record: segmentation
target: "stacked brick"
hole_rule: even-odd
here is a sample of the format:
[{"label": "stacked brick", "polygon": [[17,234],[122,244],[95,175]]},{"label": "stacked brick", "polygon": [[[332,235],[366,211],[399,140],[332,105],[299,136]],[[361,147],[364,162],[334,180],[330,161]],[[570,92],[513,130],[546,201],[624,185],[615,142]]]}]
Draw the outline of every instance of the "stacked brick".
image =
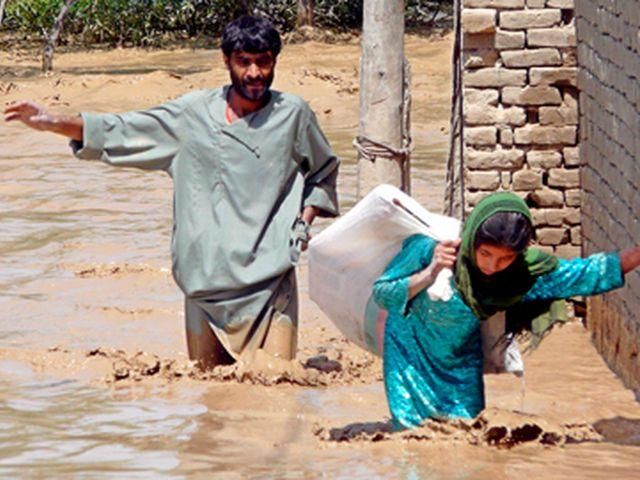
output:
[{"label": "stacked brick", "polygon": [[463,93],[465,194],[466,206],[470,209],[483,197],[496,190],[510,190],[526,198],[531,206],[539,245],[562,256],[580,255],[581,236],[580,215],[580,161],[578,151],[578,106],[576,45],[573,0],[464,0],[461,16],[463,35]]},{"label": "stacked brick", "polygon": [[[576,0],[576,25],[578,44],[581,125],[580,142],[584,166],[582,171],[583,193],[583,245],[586,253],[619,249],[640,243],[640,0]],[[621,376],[627,385],[640,391],[640,277],[638,273],[627,275],[625,288],[609,294],[588,299],[588,327],[592,331],[596,345],[607,361]]]}]

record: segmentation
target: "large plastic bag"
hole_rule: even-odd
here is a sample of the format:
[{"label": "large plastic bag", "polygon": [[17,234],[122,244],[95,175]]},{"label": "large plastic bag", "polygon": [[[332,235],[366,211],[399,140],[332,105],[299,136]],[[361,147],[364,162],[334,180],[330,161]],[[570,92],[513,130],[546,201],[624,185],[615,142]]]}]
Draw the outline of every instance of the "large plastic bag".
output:
[{"label": "large plastic bag", "polygon": [[[387,312],[376,304],[372,296],[373,283],[382,273],[393,257],[400,251],[403,240],[414,234],[420,233],[439,241],[458,238],[460,234],[460,222],[456,219],[429,212],[413,199],[395,187],[388,185],[380,185],[373,190],[344,215],[311,240],[308,253],[309,263],[309,293],[311,298],[348,339],[363,348],[377,355],[382,355],[384,332]],[[509,347],[509,355],[505,354],[504,345],[488,339],[484,342],[485,348],[486,371],[494,372],[518,370],[522,363],[515,343]],[[427,292],[431,298],[446,301],[451,297],[451,270],[447,269],[441,271]],[[504,323],[492,321],[487,323],[487,333],[497,337],[500,327],[504,333]],[[507,368],[504,363],[513,356],[514,346],[520,366],[511,362]]]},{"label": "large plastic bag", "polygon": [[[403,240],[414,234],[421,233],[439,241],[458,238],[460,230],[460,222],[455,219],[429,212],[400,190],[390,185],[380,185],[373,190],[344,215],[311,240],[309,247],[309,292],[312,299],[350,341],[376,354],[381,355],[386,311],[379,308],[372,298],[372,286],[394,256],[400,251]],[[446,300],[451,296],[450,285],[451,270],[442,270],[429,291],[430,296]]]}]

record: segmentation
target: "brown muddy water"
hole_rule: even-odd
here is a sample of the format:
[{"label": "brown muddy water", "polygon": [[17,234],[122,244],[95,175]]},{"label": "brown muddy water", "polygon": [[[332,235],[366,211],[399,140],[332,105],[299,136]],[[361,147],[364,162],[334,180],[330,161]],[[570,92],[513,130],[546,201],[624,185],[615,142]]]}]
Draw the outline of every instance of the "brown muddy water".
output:
[{"label": "brown muddy water", "polygon": [[[116,360],[103,352],[118,348],[130,356],[142,350],[173,362],[186,364],[181,295],[170,276],[171,184],[166,175],[119,169],[72,159],[64,139],[1,123],[0,130],[0,478],[155,478],[503,479],[539,477],[565,479],[637,478],[640,465],[640,405],[601,361],[580,323],[555,331],[527,361],[524,405],[518,378],[487,376],[487,404],[501,414],[488,421],[496,428],[519,421],[519,409],[527,414],[526,424],[550,433],[558,428],[591,428],[589,435],[549,445],[534,441],[498,448],[433,429],[421,438],[381,435],[349,437],[340,442],[324,440],[321,433],[360,428],[377,431],[388,418],[379,363],[345,341],[307,297],[305,258],[300,265],[301,320],[299,356],[302,360],[323,354],[350,372],[313,387],[285,383],[270,386],[224,381],[161,376],[112,382]],[[145,52],[125,50],[66,54],[57,57],[58,73],[51,78],[36,75],[38,58],[31,52],[0,52],[0,102],[30,97],[60,110],[123,110],[154,104],[191,89],[218,85],[227,78],[214,51]],[[343,159],[339,189],[343,211],[354,204],[356,172],[351,142],[357,127],[357,44],[325,45],[311,43],[287,47],[280,62],[276,87],[300,94],[310,101],[336,151]],[[446,155],[450,38],[430,39],[411,37],[406,41],[414,72],[414,121],[413,192],[418,199],[434,211],[441,207]],[[320,221],[316,232],[328,223]]]}]

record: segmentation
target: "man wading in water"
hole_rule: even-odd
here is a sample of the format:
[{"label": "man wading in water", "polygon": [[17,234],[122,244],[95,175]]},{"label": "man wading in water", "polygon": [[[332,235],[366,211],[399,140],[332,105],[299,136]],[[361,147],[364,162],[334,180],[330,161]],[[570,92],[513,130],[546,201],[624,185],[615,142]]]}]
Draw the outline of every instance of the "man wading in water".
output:
[{"label": "man wading in water", "polygon": [[270,90],[281,42],[278,32],[265,19],[244,16],[228,24],[223,35],[222,48],[232,84],[218,89],[191,92],[175,100],[149,110],[114,114],[85,113],[72,117],[51,114],[32,102],[20,102],[5,109],[6,121],[17,120],[32,128],[61,134],[71,138],[71,146],[77,158],[102,161],[115,166],[167,171],[174,183],[174,216],[172,246],[173,276],[185,295],[185,315],[189,355],[205,368],[241,359],[250,361],[258,350],[282,359],[293,359],[296,353],[298,312],[295,264],[308,239],[309,226],[316,215],[333,216],[338,214],[336,187],[338,162],[307,103],[293,95]]}]

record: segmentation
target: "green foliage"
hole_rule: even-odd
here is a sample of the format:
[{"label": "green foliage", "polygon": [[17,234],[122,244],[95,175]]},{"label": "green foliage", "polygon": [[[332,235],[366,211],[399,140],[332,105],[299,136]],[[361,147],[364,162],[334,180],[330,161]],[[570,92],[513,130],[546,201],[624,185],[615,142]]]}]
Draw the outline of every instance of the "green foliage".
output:
[{"label": "green foliage", "polygon": [[314,19],[317,25],[321,27],[330,28],[341,30],[360,28],[362,24],[362,20],[363,0],[316,0],[314,7]]},{"label": "green foliage", "polygon": [[405,0],[405,13],[406,25],[409,26],[415,27],[423,25],[429,25],[436,20],[442,15],[451,15],[453,10],[453,2],[450,0],[433,0],[429,1],[421,0]]},{"label": "green foliage", "polygon": [[280,0],[271,1],[267,0],[249,0],[244,2],[246,6],[246,12],[249,14],[260,15],[270,20],[281,33],[288,31],[295,25],[296,17],[296,4],[295,0],[284,1]]},{"label": "green foliage", "polygon": [[62,6],[62,0],[31,0],[25,1],[15,0],[13,1],[9,0],[5,7],[5,15],[4,24],[10,28],[19,29],[31,33],[45,34],[51,27]]},{"label": "green foliage", "polygon": [[[267,17],[283,32],[294,30],[297,14],[297,0],[75,0],[66,19],[61,40],[72,34],[87,43],[97,43],[148,45],[158,44],[168,37],[177,38],[218,37],[228,21],[247,12]],[[29,34],[45,35],[50,29],[63,4],[63,0],[9,0],[6,7],[5,27]],[[318,27],[339,30],[359,29],[362,22],[362,10],[363,0],[314,0],[314,21]],[[450,8],[451,0],[406,0],[407,24],[412,26],[426,23],[430,20],[435,8],[444,3]]]}]

